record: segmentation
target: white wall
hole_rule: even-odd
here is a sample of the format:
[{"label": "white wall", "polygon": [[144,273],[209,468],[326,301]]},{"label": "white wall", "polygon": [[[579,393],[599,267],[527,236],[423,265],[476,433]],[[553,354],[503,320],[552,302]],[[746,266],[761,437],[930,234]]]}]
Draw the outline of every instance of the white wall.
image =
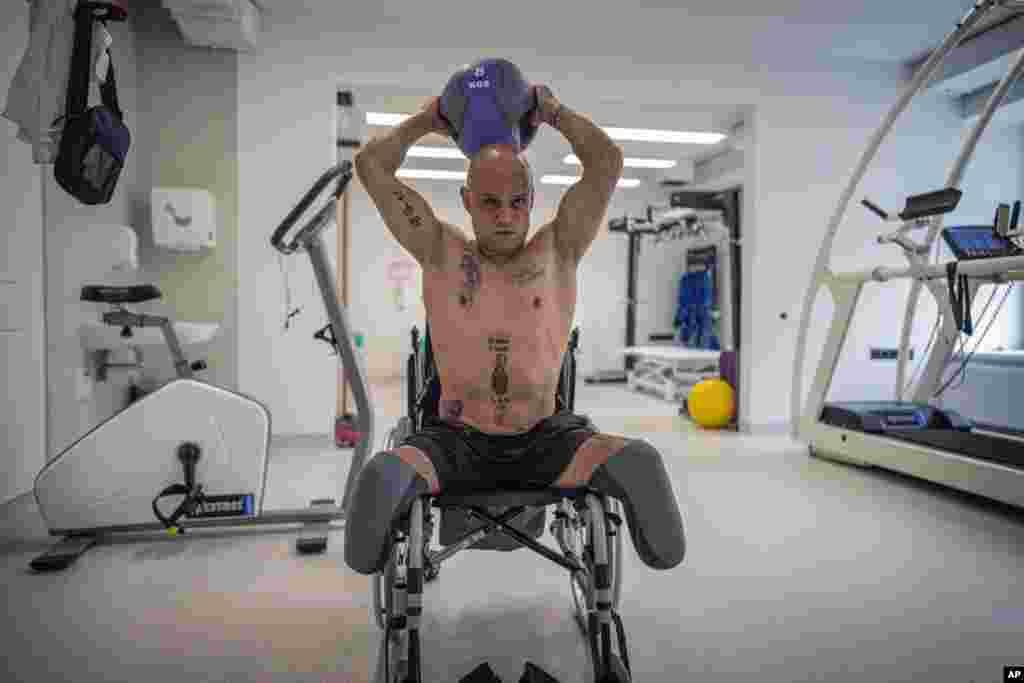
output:
[{"label": "white wall", "polygon": [[[0,368],[7,390],[0,400],[0,504],[30,487],[38,467],[43,463],[45,448],[45,353],[43,303],[43,207],[41,174],[32,167],[32,149],[15,138],[15,126],[3,118],[5,124],[0,127],[0,175],[5,181],[0,186],[0,346]],[[27,33],[17,30],[27,25],[29,7],[21,2],[9,14],[8,23],[0,29],[0,83],[8,83],[14,77],[22,54],[28,42]]]},{"label": "white wall", "polygon": [[[237,110],[237,54],[233,51],[198,48],[184,44],[172,16],[155,0],[133,3],[131,21],[137,45],[138,114],[134,119],[136,166],[128,180],[132,185],[131,205],[133,222],[139,229],[142,255],[139,280],[156,283],[165,298],[153,308],[174,319],[219,323],[222,330],[209,345],[184,350],[191,360],[205,359],[209,369],[196,377],[232,389],[237,388],[236,336],[237,264],[238,207]],[[193,187],[209,190],[216,202],[217,247],[197,253],[181,254],[153,247],[149,191],[154,187]],[[159,381],[174,377],[169,354],[159,347],[146,362]]]}]

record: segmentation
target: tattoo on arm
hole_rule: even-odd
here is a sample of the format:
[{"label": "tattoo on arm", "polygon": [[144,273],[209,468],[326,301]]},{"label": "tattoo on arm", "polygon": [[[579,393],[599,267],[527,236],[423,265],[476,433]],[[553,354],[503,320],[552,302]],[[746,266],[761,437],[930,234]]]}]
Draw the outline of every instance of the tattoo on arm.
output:
[{"label": "tattoo on arm", "polygon": [[417,215],[412,205],[405,199],[405,194],[401,191],[395,191],[394,194],[397,200],[403,204],[403,212],[412,226],[417,228],[421,227],[423,220],[421,216]]},{"label": "tattoo on arm", "polygon": [[495,368],[492,374],[491,383],[493,394],[492,400],[495,406],[495,419],[497,424],[503,424],[503,420],[508,410],[510,401],[509,394],[508,357],[511,350],[511,341],[508,335],[496,335],[488,338],[489,350],[496,354]]}]

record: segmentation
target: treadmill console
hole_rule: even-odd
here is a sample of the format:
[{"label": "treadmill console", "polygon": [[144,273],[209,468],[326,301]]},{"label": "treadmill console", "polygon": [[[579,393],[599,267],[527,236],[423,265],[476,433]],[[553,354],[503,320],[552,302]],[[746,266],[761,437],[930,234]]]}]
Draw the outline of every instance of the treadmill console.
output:
[{"label": "treadmill console", "polygon": [[986,226],[968,226],[950,227],[943,229],[942,236],[951,249],[957,260],[965,261],[977,259],[1020,256],[1024,254],[1023,250],[1007,238],[996,234],[992,225]]}]

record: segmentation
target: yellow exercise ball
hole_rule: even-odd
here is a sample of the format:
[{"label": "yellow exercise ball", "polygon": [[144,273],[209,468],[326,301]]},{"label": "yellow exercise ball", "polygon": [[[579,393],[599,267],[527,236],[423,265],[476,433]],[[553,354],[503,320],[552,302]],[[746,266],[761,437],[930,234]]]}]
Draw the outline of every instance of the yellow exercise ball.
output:
[{"label": "yellow exercise ball", "polygon": [[687,400],[688,410],[695,422],[706,428],[720,428],[729,424],[735,415],[735,394],[732,386],[722,379],[708,379],[700,382],[694,386]]}]

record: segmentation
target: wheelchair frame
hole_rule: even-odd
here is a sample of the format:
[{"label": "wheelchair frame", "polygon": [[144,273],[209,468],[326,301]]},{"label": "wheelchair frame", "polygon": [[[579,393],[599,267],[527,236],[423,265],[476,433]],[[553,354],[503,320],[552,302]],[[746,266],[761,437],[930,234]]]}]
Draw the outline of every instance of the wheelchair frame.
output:
[{"label": "wheelchair frame", "polygon": [[[621,591],[622,544],[620,502],[585,487],[574,489],[539,489],[422,496],[413,502],[406,525],[393,532],[395,541],[386,568],[373,576],[373,606],[375,619],[382,632],[375,678],[378,683],[422,683],[420,636],[423,585],[437,577],[442,562],[464,549],[510,550],[526,547],[569,571],[576,621],[588,645],[587,654],[598,683],[628,683],[631,679],[625,632],[617,610]],[[412,328],[412,351],[407,364],[408,387],[407,414],[387,436],[385,451],[422,427],[424,417],[437,415],[441,387],[432,352],[428,322],[422,346],[417,328]],[[482,524],[472,530],[458,534],[455,541],[435,551],[430,549],[434,526],[432,507],[440,508],[442,530],[448,513],[461,513]],[[579,329],[572,332],[562,365],[556,397],[556,410],[574,410],[576,357]],[[560,546],[561,554],[535,540],[542,534],[546,505],[557,504],[550,530]],[[509,524],[530,512],[541,514],[540,531],[532,537]],[[495,532],[517,542],[512,548],[486,543]],[[613,647],[611,628],[613,620],[617,630],[617,653]]]}]

